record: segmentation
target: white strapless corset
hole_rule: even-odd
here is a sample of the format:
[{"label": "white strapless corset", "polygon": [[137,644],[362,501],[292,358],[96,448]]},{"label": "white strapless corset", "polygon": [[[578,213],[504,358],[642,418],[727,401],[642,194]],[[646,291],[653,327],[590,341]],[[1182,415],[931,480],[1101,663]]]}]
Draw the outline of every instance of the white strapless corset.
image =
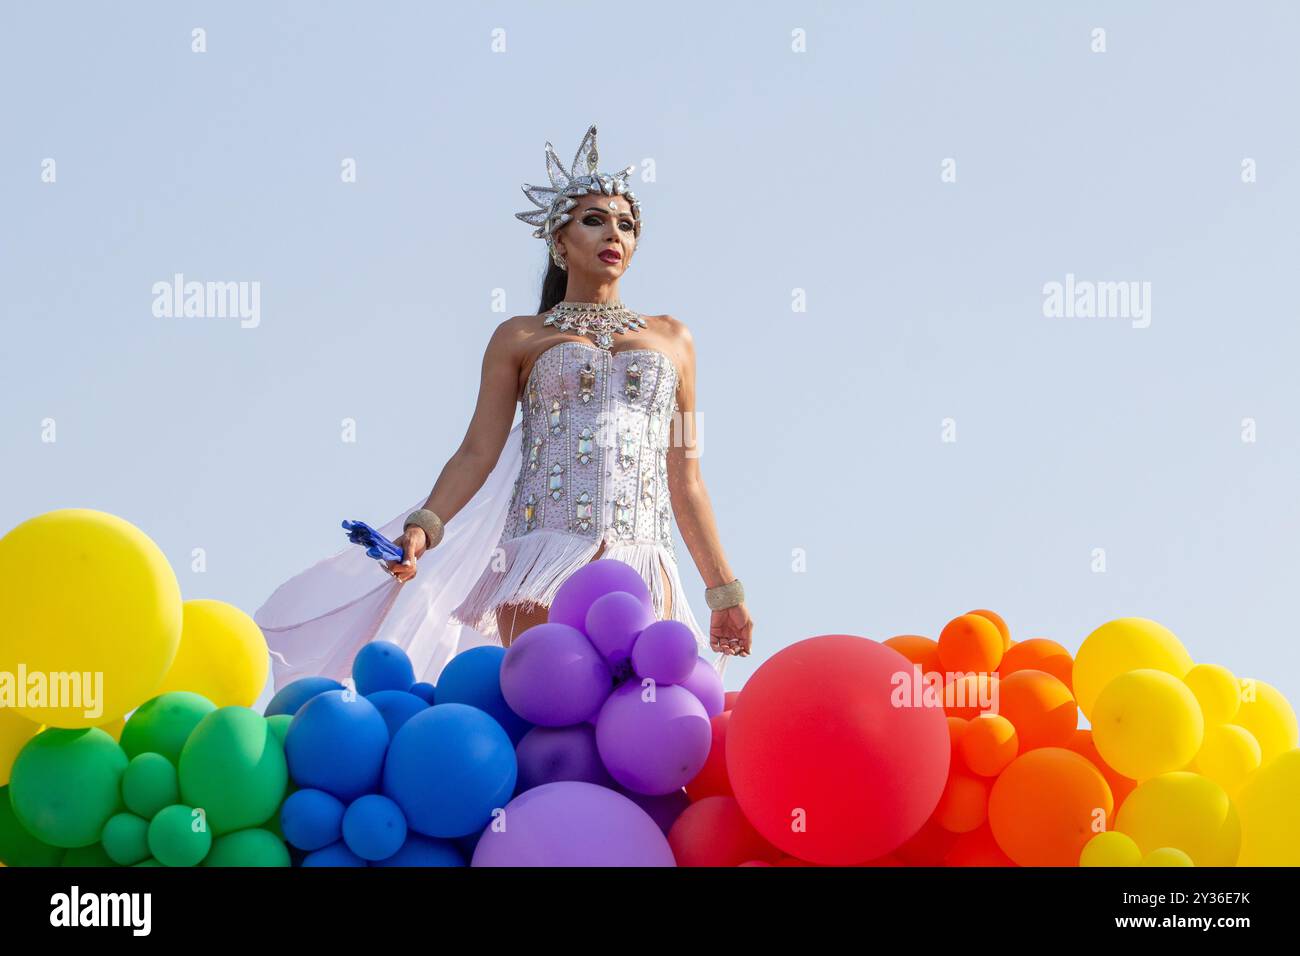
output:
[{"label": "white strapless corset", "polygon": [[663,617],[664,591],[659,565],[668,576],[672,592],[671,616],[692,626],[703,653],[709,646],[682,593],[671,536],[671,506],[667,477],[667,452],[676,405],[677,371],[672,359],[661,351],[639,348],[611,352],[583,342],[567,341],[548,348],[536,359],[520,401],[522,458],[497,551],[464,602],[453,613],[456,619],[484,633],[495,633],[494,609],[505,603],[550,605],[562,582],[606,545],[601,557],[622,559],[641,572],[655,600],[656,612]]}]

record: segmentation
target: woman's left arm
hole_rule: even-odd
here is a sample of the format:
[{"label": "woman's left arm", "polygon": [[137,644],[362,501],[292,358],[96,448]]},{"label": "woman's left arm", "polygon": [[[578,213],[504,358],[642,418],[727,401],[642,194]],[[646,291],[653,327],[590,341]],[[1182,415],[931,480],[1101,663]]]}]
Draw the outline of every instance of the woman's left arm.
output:
[{"label": "woman's left arm", "polygon": [[[678,528],[707,588],[730,583],[736,577],[726,559],[720,540],[711,503],[700,470],[702,419],[695,409],[695,354],[692,336],[685,325],[672,318],[678,370],[677,409],[673,416],[667,464],[670,497]],[[710,636],[712,648],[720,653],[747,656],[751,649],[753,624],[745,603],[711,612]]]}]

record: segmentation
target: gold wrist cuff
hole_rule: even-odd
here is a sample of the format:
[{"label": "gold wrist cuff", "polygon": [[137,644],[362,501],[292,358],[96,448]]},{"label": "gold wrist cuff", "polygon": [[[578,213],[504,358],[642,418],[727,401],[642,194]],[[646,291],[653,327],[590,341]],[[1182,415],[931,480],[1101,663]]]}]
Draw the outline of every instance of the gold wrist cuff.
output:
[{"label": "gold wrist cuff", "polygon": [[443,523],[437,514],[427,509],[421,508],[411,513],[406,519],[404,525],[404,530],[414,525],[424,530],[428,542],[426,550],[430,550],[441,541],[444,531]]},{"label": "gold wrist cuff", "polygon": [[744,600],[744,593],[743,586],[738,578],[731,582],[720,586],[706,589],[705,593],[706,603],[711,610],[720,610],[741,604]]}]

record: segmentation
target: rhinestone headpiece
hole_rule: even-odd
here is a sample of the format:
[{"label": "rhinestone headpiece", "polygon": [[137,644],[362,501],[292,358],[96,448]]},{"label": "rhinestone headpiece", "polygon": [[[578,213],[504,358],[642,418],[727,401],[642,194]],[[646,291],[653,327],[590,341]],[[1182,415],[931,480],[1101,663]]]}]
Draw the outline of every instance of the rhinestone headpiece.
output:
[{"label": "rhinestone headpiece", "polygon": [[553,244],[553,233],[571,220],[570,209],[577,205],[577,197],[589,194],[624,195],[630,204],[635,234],[639,239],[641,231],[640,203],[629,188],[628,177],[635,168],[633,164],[615,173],[598,172],[597,129],[593,124],[582,139],[570,171],[566,171],[549,141],[544,144],[550,187],[523,184],[523,191],[538,209],[517,213],[515,217],[535,227],[533,237],[545,239],[550,248]]}]

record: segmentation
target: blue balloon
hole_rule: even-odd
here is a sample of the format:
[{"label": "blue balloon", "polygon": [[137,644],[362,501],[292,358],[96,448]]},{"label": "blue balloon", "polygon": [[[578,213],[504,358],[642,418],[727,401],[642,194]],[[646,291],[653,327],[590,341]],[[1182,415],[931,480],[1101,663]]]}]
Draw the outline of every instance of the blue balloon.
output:
[{"label": "blue balloon", "polygon": [[464,867],[468,865],[467,858],[458,848],[457,841],[449,841],[430,838],[417,833],[410,832],[406,841],[397,853],[372,865],[383,867],[393,866],[400,867]]},{"label": "blue balloon", "polygon": [[285,752],[291,777],[298,787],[324,790],[345,802],[378,789],[390,734],[384,718],[368,699],[342,691],[328,691],[309,700],[292,720],[285,738]]},{"label": "blue balloon", "polygon": [[345,808],[343,803],[332,795],[322,790],[309,788],[298,790],[289,795],[282,806],[280,816],[280,827],[286,841],[291,845],[306,851],[315,851],[338,841],[342,836],[342,824]]},{"label": "blue balloon", "polygon": [[331,690],[342,690],[342,684],[335,680],[324,677],[306,677],[292,682],[279,690],[272,698],[265,709],[264,716],[268,717],[283,714],[294,715],[307,701],[321,693]]},{"label": "blue balloon", "polygon": [[407,719],[428,708],[429,704],[419,697],[406,691],[384,690],[368,695],[368,698],[384,718],[391,738]]},{"label": "blue balloon", "polygon": [[343,838],[348,848],[364,859],[373,861],[384,859],[393,855],[401,848],[407,837],[407,824],[401,810],[393,800],[380,794],[369,794],[359,798],[347,807],[342,824]]},{"label": "blue balloon", "polygon": [[367,862],[352,851],[341,841],[308,854],[303,860],[301,866],[306,867],[367,867]]},{"label": "blue balloon", "polygon": [[478,708],[458,703],[442,703],[429,708],[410,718],[393,737],[383,771],[383,792],[399,805],[410,828],[424,835],[443,838],[457,837],[483,829],[490,821],[492,812],[510,801],[518,775],[515,750],[507,734],[495,720]]},{"label": "blue balloon", "polygon": [[354,658],[352,673],[358,693],[367,696],[380,690],[395,690],[408,691],[415,681],[413,665],[403,649],[395,644],[385,641],[372,641],[362,647]]},{"label": "blue balloon", "polygon": [[472,860],[475,849],[486,828],[482,830],[477,830],[469,834],[455,838],[451,841],[458,849],[467,862]]},{"label": "blue balloon", "polygon": [[437,687],[438,704],[457,703],[476,707],[492,716],[506,731],[512,743],[517,745],[533,725],[510,709],[501,691],[500,680],[501,665],[507,649],[499,646],[478,646],[462,652],[451,659],[441,673]]},{"label": "blue balloon", "polygon": [[436,691],[435,687],[432,683],[424,682],[419,682],[412,685],[410,689],[410,693],[414,694],[424,700],[431,706],[436,702],[435,695]]}]

